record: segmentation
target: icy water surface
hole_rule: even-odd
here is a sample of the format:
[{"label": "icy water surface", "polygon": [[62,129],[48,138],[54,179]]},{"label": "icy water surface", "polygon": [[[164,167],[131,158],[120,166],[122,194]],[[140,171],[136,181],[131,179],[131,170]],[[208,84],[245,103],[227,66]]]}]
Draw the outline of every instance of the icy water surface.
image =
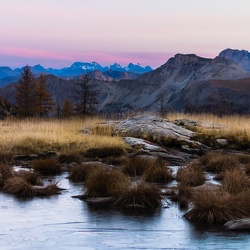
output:
[{"label": "icy water surface", "polygon": [[0,238],[0,249],[250,249],[250,233],[242,233],[228,232],[218,228],[198,228],[182,218],[182,214],[174,204],[170,205],[170,208],[162,208],[150,213],[136,212],[125,212],[114,210],[89,207],[85,202],[73,198],[70,196],[82,194],[82,186],[70,183],[66,178],[66,173],[58,178],[60,181],[60,187],[68,189],[61,195],[48,198],[36,198],[31,200],[21,201],[16,199],[12,196],[0,193],[0,221],[1,225]]}]

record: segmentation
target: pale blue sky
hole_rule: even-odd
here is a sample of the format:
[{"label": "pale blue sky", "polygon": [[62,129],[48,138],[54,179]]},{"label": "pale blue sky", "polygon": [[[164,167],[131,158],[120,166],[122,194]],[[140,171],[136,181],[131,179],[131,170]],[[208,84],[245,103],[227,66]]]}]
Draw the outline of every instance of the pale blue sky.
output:
[{"label": "pale blue sky", "polygon": [[131,61],[151,65],[156,68],[167,61],[169,57],[177,53],[193,53],[208,57],[214,57],[222,50],[229,47],[233,48],[250,50],[250,34],[249,30],[250,22],[250,0],[137,0],[10,0],[2,0],[0,4],[0,28],[1,32],[0,47],[0,65],[21,66],[27,64],[32,65],[38,63],[48,66],[59,67],[68,65],[76,61],[97,61],[104,66],[115,61],[124,65]]}]

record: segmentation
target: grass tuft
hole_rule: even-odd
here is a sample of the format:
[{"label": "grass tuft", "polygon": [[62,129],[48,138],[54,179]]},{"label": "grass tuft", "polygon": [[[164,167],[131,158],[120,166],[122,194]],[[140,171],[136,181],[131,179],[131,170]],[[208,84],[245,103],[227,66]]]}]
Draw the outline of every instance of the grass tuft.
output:
[{"label": "grass tuft", "polygon": [[88,163],[83,163],[85,164],[77,165],[73,166],[70,170],[68,178],[72,181],[75,182],[82,182],[86,180],[88,175],[99,168],[100,168],[100,164]]},{"label": "grass tuft", "polygon": [[145,172],[151,168],[155,167],[155,165],[157,165],[161,164],[157,159],[145,157],[136,156],[134,157],[129,158],[129,160],[126,165],[123,166],[122,171],[126,174],[130,176],[142,176]]},{"label": "grass tuft", "polygon": [[239,170],[235,169],[235,170],[226,171],[224,174],[223,185],[223,190],[230,193],[231,194],[237,194],[243,191],[250,190],[250,180],[248,176],[241,170]]},{"label": "grass tuft", "polygon": [[236,219],[243,218],[247,215],[246,207],[241,205],[245,204],[244,203],[244,197],[237,196],[239,197],[232,196],[227,193],[223,192],[215,192],[208,189],[207,190],[203,190],[194,193],[192,199],[194,207],[184,215],[186,219],[199,223],[210,224],[222,224],[228,221]]},{"label": "grass tuft", "polygon": [[127,189],[125,189],[119,194],[115,203],[115,205],[121,208],[147,208],[151,209],[159,207],[161,203],[161,199],[160,190],[154,186],[145,183],[141,183],[137,185],[130,187]]},{"label": "grass tuft", "polygon": [[87,150],[85,154],[85,157],[94,158],[105,158],[114,156],[117,157],[124,155],[126,152],[126,150],[124,148],[120,147],[104,147],[100,148],[92,148]]},{"label": "grass tuft", "polygon": [[57,183],[52,183],[54,184],[50,184],[45,187],[39,188],[38,187],[34,188],[34,195],[40,197],[47,197],[49,196],[61,194],[62,189],[59,187],[58,187]]},{"label": "grass tuft", "polygon": [[118,170],[105,168],[97,168],[97,169],[88,175],[85,185],[86,187],[86,195],[90,197],[104,197],[113,196],[122,192],[123,189],[127,189],[129,187],[130,183],[128,177]]},{"label": "grass tuft", "polygon": [[32,185],[42,186],[43,185],[40,174],[36,172],[30,171],[18,171],[16,174],[16,176],[22,179],[29,184]]},{"label": "grass tuft", "polygon": [[80,164],[81,162],[81,156],[79,154],[75,154],[71,153],[73,154],[67,154],[69,155],[64,154],[60,155],[58,159],[59,162],[61,163],[65,163],[69,164],[73,162]]},{"label": "grass tuft", "polygon": [[204,172],[200,164],[196,163],[192,163],[185,167],[179,168],[177,174],[177,180],[180,181],[180,185],[183,186],[193,187],[202,185],[204,184],[206,179],[205,176]]},{"label": "grass tuft", "polygon": [[147,169],[145,171],[142,177],[145,181],[159,183],[167,183],[173,180],[172,172],[165,166],[165,163],[158,160],[157,160],[155,165],[153,165]]},{"label": "grass tuft", "polygon": [[32,186],[22,179],[18,177],[13,177],[15,178],[10,178],[7,180],[6,181],[4,186],[3,189],[4,192],[15,195],[16,197],[24,199],[34,197],[34,190]]},{"label": "grass tuft", "polygon": [[10,166],[6,164],[2,163],[0,163],[0,187],[3,187],[5,181],[9,178],[13,176]]},{"label": "grass tuft", "polygon": [[48,159],[38,159],[33,161],[33,169],[43,175],[55,175],[60,174],[62,170],[61,166],[56,159],[50,158],[46,158]]},{"label": "grass tuft", "polygon": [[227,155],[222,153],[216,152],[208,152],[208,153],[201,157],[200,156],[199,162],[200,160],[201,165],[205,166],[207,172],[220,172],[233,169],[239,168],[240,163],[237,157],[235,156]]}]

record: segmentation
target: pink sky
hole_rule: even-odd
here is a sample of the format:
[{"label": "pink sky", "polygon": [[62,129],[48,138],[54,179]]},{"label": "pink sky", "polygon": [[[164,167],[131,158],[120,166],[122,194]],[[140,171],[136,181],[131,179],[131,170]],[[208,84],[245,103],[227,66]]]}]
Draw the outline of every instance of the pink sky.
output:
[{"label": "pink sky", "polygon": [[117,62],[124,66],[131,62],[149,65],[155,68],[165,63],[169,58],[177,53],[194,53],[200,56],[209,57],[215,57],[222,50],[228,48],[250,50],[250,34],[249,29],[250,17],[249,13],[250,5],[250,0],[212,0],[208,1],[196,0],[129,0],[125,1],[117,0],[9,0],[0,2],[0,28],[1,32],[0,47],[0,66],[20,67],[27,64],[32,65],[39,63],[44,66],[58,68],[71,65],[74,61],[96,61],[105,66]]}]

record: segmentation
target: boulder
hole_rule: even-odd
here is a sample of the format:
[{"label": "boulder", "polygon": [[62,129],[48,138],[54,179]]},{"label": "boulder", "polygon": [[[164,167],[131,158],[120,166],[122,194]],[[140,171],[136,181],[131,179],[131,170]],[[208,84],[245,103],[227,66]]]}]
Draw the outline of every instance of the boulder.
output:
[{"label": "boulder", "polygon": [[228,143],[227,139],[217,139],[216,142],[219,146],[224,147],[228,145]]},{"label": "boulder", "polygon": [[195,135],[195,132],[189,130],[181,127],[169,122],[165,119],[160,118],[156,116],[138,116],[136,117],[128,119],[116,126],[115,132],[121,136],[141,138],[156,142],[160,142],[165,145],[173,145],[181,147],[183,144],[187,145],[191,148],[195,148],[202,152],[207,147],[199,142],[190,139]]},{"label": "boulder", "polygon": [[245,231],[249,231],[250,233],[250,218],[245,218],[243,219],[233,220],[228,222],[224,224],[224,227],[228,230],[234,230]]},{"label": "boulder", "polygon": [[168,150],[153,143],[145,140],[143,139],[132,137],[124,137],[124,141],[132,147],[135,148],[139,151],[144,154],[151,155],[151,156],[164,158],[166,160],[170,163],[175,165],[176,164],[183,163],[184,161],[185,160],[181,157],[174,155],[168,151]]}]

